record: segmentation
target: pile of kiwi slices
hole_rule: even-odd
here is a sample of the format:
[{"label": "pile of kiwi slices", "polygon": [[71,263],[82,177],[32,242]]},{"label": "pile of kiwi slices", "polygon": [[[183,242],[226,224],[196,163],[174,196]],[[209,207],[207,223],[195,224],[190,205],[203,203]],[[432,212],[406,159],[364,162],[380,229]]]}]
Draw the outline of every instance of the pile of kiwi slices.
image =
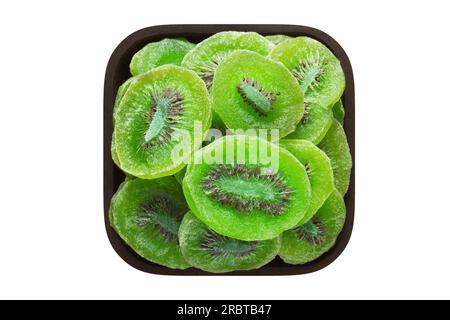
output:
[{"label": "pile of kiwi slices", "polygon": [[143,258],[157,264],[176,269],[197,268],[208,272],[219,273],[260,268],[279,256],[287,264],[303,264],[313,261],[332,248],[345,223],[346,209],[343,197],[348,189],[352,162],[346,135],[342,126],[345,119],[345,109],[341,99],[345,86],[345,77],[339,61],[325,45],[311,38],[280,35],[263,36],[253,32],[219,32],[196,45],[183,38],[164,39],[148,44],[135,54],[130,62],[130,78],[118,88],[113,114],[112,159],[127,176],[111,200],[109,220],[114,229],[127,245]]}]

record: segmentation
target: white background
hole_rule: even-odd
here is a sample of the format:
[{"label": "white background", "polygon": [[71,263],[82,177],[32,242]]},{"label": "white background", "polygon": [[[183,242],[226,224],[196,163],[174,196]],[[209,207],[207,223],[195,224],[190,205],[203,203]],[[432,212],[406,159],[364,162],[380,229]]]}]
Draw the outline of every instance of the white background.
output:
[{"label": "white background", "polygon": [[[449,7],[446,1],[353,1],[270,1],[230,0],[221,2],[207,1],[44,1],[1,1],[0,15],[0,298],[145,298],[149,299],[192,298],[304,299],[317,298],[450,298],[450,175],[449,133],[450,102],[450,74]],[[311,275],[279,277],[172,277],[146,274],[133,269],[121,260],[110,246],[104,230],[102,199],[102,100],[104,71],[109,57],[116,45],[131,32],[147,26],[170,23],[280,23],[309,25],[329,33],[344,47],[352,62],[355,75],[357,111],[357,171],[356,218],[352,239],[342,256],[326,269]]]}]

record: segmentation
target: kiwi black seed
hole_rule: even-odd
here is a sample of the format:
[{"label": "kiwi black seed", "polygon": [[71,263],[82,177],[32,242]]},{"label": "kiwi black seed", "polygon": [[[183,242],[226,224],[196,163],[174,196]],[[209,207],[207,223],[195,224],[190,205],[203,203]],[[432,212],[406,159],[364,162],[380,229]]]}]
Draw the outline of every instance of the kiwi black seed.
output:
[{"label": "kiwi black seed", "polygon": [[[220,165],[210,170],[208,175],[204,178],[203,187],[205,193],[209,195],[221,204],[233,207],[241,212],[250,212],[254,210],[259,210],[270,214],[277,215],[283,212],[283,210],[288,202],[291,191],[286,185],[282,177],[275,173],[262,175],[260,166],[250,167],[240,164],[234,166],[230,165]],[[251,190],[256,191],[262,195],[264,190],[271,190],[271,198],[259,197],[255,196],[246,198],[235,195],[236,181],[251,181],[253,186],[259,184],[261,190]],[[243,193],[247,192],[243,189]]]},{"label": "kiwi black seed", "polygon": [[297,239],[301,241],[305,241],[313,245],[322,245],[325,240],[325,229],[323,224],[318,217],[314,217],[304,224],[295,229],[294,229]]},{"label": "kiwi black seed", "polygon": [[148,120],[145,121],[148,128],[144,135],[144,141],[141,147],[149,147],[154,145],[167,143],[170,139],[174,130],[174,125],[179,122],[184,111],[183,98],[182,94],[175,88],[168,87],[160,91],[156,91],[151,94],[151,102],[149,110],[150,111],[143,116]]},{"label": "kiwi black seed", "polygon": [[[116,163],[124,172],[143,179],[153,179],[174,174],[182,169],[195,150],[201,147],[201,139],[194,139],[196,123],[200,123],[202,137],[206,135],[211,123],[212,115],[209,96],[204,83],[194,72],[174,65],[163,65],[135,77],[124,94],[115,110],[114,137],[114,148],[113,152]],[[174,157],[173,153],[180,149],[184,152]]]},{"label": "kiwi black seed", "polygon": [[180,247],[184,258],[195,267],[210,272],[228,272],[238,270],[247,270],[259,268],[272,260],[278,254],[281,242],[279,237],[272,239],[260,241],[244,241],[221,235],[211,229],[193,214],[188,212],[184,217],[179,230]]},{"label": "kiwi black seed", "polygon": [[344,90],[345,86],[345,76],[339,61],[329,49],[325,45],[314,39],[302,36],[297,38],[287,39],[279,43],[270,53],[270,58],[276,61],[283,63],[292,73],[297,80],[304,94],[306,102],[314,102],[330,110],[336,101],[338,101]]},{"label": "kiwi black seed", "polygon": [[184,259],[181,253],[178,238],[178,230],[184,215],[188,208],[182,193],[181,187],[172,176],[151,180],[135,179],[127,179],[120,186],[111,201],[110,210],[110,223],[122,239],[138,254],[148,260],[171,268],[184,269],[190,266]]},{"label": "kiwi black seed", "polygon": [[[218,233],[236,239],[247,241],[271,239],[292,228],[304,217],[310,205],[311,197],[311,185],[304,167],[294,155],[280,147],[256,136],[236,135],[229,135],[218,139],[194,154],[193,161],[187,166],[187,170],[183,180],[183,190],[187,201],[192,212],[212,229]],[[275,168],[263,158],[265,151],[278,156],[278,161]],[[213,153],[217,156],[211,161],[201,161]]]},{"label": "kiwi black seed", "polygon": [[335,189],[314,216],[306,223],[291,230],[284,232],[282,236],[282,245],[279,254],[283,261],[290,264],[303,264],[315,260],[333,247],[344,225],[346,216],[346,210],[345,203],[340,193]]},{"label": "kiwi black seed", "polygon": [[243,49],[253,51],[265,56],[269,53],[273,46],[271,42],[255,32],[243,32],[230,31],[226,32],[219,32],[199,43],[184,57],[181,65],[196,72],[202,79],[209,90],[212,85],[216,69],[228,56],[232,52],[236,50]]}]

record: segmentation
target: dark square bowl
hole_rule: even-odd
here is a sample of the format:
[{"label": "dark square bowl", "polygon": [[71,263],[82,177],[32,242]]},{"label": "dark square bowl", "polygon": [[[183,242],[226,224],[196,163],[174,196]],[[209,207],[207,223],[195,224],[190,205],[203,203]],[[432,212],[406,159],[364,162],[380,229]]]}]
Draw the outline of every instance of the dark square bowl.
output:
[{"label": "dark square bowl", "polygon": [[218,32],[225,31],[254,31],[263,35],[282,34],[293,36],[306,36],[316,39],[324,44],[337,56],[340,61],[346,77],[346,87],[342,99],[346,113],[345,128],[353,160],[353,166],[349,190],[345,197],[347,216],[344,227],[333,248],[316,260],[303,265],[292,265],[286,264],[278,258],[259,269],[248,271],[238,271],[222,274],[226,275],[289,275],[310,273],[322,269],[334,261],[344,250],[350,238],[354,219],[355,165],[354,153],[355,116],[354,83],[352,70],[350,62],[344,50],[334,39],[322,31],[308,27],[296,25],[164,25],[145,28],[135,32],[122,41],[113,52],[107,65],[104,88],[104,176],[104,213],[105,225],[108,237],[114,249],[123,260],[135,268],[148,273],[171,275],[211,275],[211,273],[192,268],[185,270],[175,270],[149,262],[139,256],[123,242],[116,232],[110,226],[108,212],[111,198],[124,178],[123,172],[113,163],[110,150],[112,131],[112,112],[116,93],[119,86],[130,77],[129,64],[133,55],[147,43],[157,41],[167,37],[185,37],[193,43],[197,43]]}]

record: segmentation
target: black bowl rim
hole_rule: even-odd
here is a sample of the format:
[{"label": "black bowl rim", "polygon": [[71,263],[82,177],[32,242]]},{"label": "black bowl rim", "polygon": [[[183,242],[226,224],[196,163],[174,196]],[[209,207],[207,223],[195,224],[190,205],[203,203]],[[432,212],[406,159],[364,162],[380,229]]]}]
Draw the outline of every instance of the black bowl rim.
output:
[{"label": "black bowl rim", "polygon": [[[346,247],[351,237],[354,220],[355,178],[355,104],[353,72],[350,61],[346,53],[337,41],[323,31],[310,27],[298,25],[270,24],[179,24],[175,25],[163,25],[153,26],[141,29],[131,34],[120,43],[113,52],[109,60],[106,70],[104,88],[104,101],[103,138],[104,142],[103,157],[104,162],[103,177],[104,218],[107,235],[112,246],[119,256],[132,267],[144,272],[163,275],[290,275],[305,274],[321,270],[336,260]],[[340,61],[346,77],[346,88],[342,97],[346,115],[344,126],[353,160],[350,184],[348,191],[344,198],[347,208],[347,215],[345,224],[333,248],[317,259],[304,265],[291,265],[282,263],[279,258],[260,269],[245,271],[237,271],[220,274],[215,274],[192,268],[184,270],[172,269],[149,262],[138,255],[124,243],[110,225],[108,212],[111,198],[119,184],[123,179],[123,175],[112,161],[110,149],[112,129],[112,111],[116,90],[123,80],[117,77],[118,67],[124,64],[128,64],[133,53],[149,42],[154,41],[167,37],[185,37],[192,40],[201,39],[221,31],[253,31],[265,35],[283,34],[291,36],[306,36],[316,39],[324,44],[337,56]]]}]

